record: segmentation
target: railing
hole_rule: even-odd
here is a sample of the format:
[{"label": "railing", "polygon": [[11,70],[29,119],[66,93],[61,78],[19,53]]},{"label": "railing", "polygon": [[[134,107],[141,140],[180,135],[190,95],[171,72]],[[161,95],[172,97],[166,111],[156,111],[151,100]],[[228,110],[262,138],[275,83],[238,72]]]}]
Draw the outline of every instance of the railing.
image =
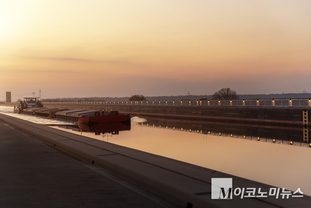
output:
[{"label": "railing", "polygon": [[100,101],[78,102],[43,102],[43,104],[58,104],[81,105],[114,105],[147,106],[214,106],[239,107],[311,107],[311,99],[268,99],[246,100],[197,100],[165,101],[160,100],[156,101],[155,100],[151,101]]}]

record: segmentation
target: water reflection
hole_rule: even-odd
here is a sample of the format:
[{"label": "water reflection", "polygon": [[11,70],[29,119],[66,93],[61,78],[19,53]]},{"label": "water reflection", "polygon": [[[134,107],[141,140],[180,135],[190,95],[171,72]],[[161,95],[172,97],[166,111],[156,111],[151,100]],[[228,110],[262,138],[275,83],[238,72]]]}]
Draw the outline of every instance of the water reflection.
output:
[{"label": "water reflection", "polygon": [[165,119],[161,119],[150,117],[145,117],[148,122],[140,124],[150,127],[163,128],[176,130],[193,132],[205,134],[209,134],[219,136],[233,137],[237,138],[260,141],[265,142],[269,142],[283,144],[296,145],[301,146],[310,147],[309,137],[310,133],[310,129],[307,127],[300,126],[302,127],[283,126],[277,125],[272,126],[251,124],[227,123],[223,122],[193,121],[181,120]]},{"label": "water reflection", "polygon": [[[84,136],[119,145],[182,161],[204,167],[238,176],[244,178],[295,191],[299,186],[304,193],[311,196],[311,187],[308,182],[311,166],[308,166],[308,158],[311,158],[311,153],[310,148],[303,148],[298,146],[282,145],[266,142],[260,142],[244,139],[240,137],[225,137],[218,134],[204,134],[193,131],[183,131],[171,128],[166,128],[165,124],[159,128],[138,124],[132,124],[131,131],[125,131],[121,134],[117,136],[103,134],[99,135],[95,135],[92,133],[83,133]],[[67,129],[66,131],[73,132]]]},{"label": "water reflection", "polygon": [[40,117],[28,115],[15,113],[13,111],[13,107],[7,106],[0,106],[0,113],[13,117],[28,121],[39,124],[48,125],[74,125],[73,123],[56,120],[44,118],[45,117]]},{"label": "water reflection", "polygon": [[93,123],[88,125],[82,124],[75,125],[69,126],[60,126],[61,128],[70,129],[74,131],[80,132],[84,132],[95,133],[95,135],[106,134],[116,135],[119,134],[120,131],[129,131],[131,128],[131,123],[125,122],[115,122],[111,123]]}]

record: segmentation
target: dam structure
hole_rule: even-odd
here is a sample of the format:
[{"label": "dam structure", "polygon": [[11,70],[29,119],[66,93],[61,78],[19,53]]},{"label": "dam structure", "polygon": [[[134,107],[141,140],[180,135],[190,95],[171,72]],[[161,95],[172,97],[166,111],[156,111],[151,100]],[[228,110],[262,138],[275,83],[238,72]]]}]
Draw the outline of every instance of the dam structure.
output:
[{"label": "dam structure", "polygon": [[208,121],[222,121],[246,124],[252,123],[256,124],[273,125],[281,125],[302,126],[307,127],[311,119],[308,115],[311,108],[311,99],[282,99],[260,100],[255,100],[206,100],[174,101],[128,101],[106,102],[102,101],[84,102],[43,102],[44,106],[50,108],[86,109],[91,110],[118,111],[122,113],[127,113],[133,115],[158,117],[161,118],[169,118],[193,120]]}]

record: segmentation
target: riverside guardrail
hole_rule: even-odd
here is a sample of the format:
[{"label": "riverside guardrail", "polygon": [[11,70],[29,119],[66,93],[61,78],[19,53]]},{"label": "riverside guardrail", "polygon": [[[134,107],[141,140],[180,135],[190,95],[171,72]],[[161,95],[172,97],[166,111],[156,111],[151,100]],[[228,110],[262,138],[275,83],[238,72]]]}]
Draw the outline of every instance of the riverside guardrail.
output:
[{"label": "riverside guardrail", "polygon": [[215,106],[236,107],[311,107],[311,99],[268,99],[246,100],[196,100],[164,101],[159,100],[157,101],[154,100],[150,101],[100,101],[78,102],[43,102],[43,104],[60,104],[81,105],[125,105],[140,106],[138,105],[147,106],[206,106],[210,106],[217,107]]}]

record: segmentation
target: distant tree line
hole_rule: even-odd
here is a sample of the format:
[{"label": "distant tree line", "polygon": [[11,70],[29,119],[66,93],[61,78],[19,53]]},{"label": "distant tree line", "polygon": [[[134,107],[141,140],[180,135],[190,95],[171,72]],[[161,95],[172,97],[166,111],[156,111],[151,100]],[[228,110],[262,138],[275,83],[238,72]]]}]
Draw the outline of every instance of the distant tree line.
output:
[{"label": "distant tree line", "polygon": [[234,100],[239,99],[239,96],[236,94],[237,93],[229,88],[224,88],[222,89],[217,92],[215,92],[212,98],[214,100]]},{"label": "distant tree line", "polygon": [[129,99],[129,101],[146,101],[146,99],[144,95],[132,95]]},{"label": "distant tree line", "polygon": [[167,96],[150,96],[146,97],[142,95],[133,95],[130,97],[97,97],[63,98],[46,98],[41,100],[44,102],[85,102],[92,101],[90,102],[99,101],[125,101],[129,100],[132,101],[141,101],[148,100],[153,101],[151,100],[157,101],[161,100],[162,101],[169,101],[176,100],[174,101],[187,100],[223,100],[246,99],[287,99],[292,98],[290,99],[305,98],[311,98],[311,93],[293,93],[271,94],[248,94],[240,95],[242,94],[237,95],[237,93],[229,88],[224,88],[211,95],[189,95]]}]

